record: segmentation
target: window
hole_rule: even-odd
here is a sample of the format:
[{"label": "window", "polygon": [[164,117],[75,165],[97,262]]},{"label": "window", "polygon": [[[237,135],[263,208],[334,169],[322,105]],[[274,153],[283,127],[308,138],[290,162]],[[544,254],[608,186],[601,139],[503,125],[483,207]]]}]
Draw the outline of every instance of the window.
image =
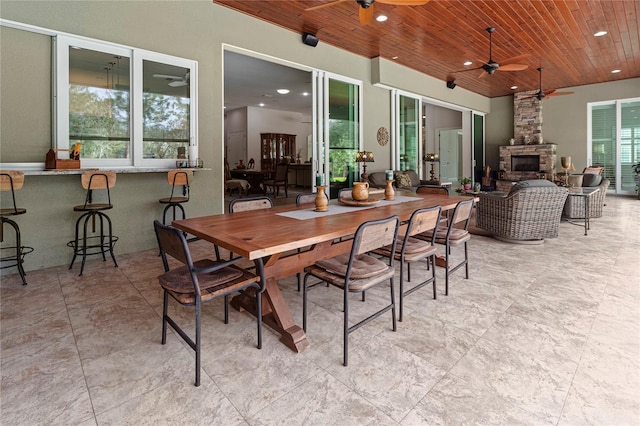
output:
[{"label": "window", "polygon": [[99,41],[62,35],[56,38],[56,145],[58,149],[68,149],[78,143],[82,144],[80,154],[84,166],[102,167],[109,166],[161,167],[175,167],[176,160],[197,156],[197,120],[195,96],[196,90],[197,62],[185,59]]},{"label": "window", "polygon": [[613,188],[618,192],[628,192],[633,191],[635,184],[635,175],[631,166],[640,162],[640,99],[632,99],[589,104],[589,138],[591,157],[591,164],[604,167],[603,176],[611,180]]}]

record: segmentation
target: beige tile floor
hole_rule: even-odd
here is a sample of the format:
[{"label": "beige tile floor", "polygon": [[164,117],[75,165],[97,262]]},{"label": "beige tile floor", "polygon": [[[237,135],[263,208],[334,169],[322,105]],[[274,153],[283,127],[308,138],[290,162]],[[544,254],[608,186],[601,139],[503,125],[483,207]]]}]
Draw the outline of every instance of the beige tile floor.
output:
[{"label": "beige tile floor", "polygon": [[[497,424],[610,425],[640,425],[640,202],[630,197],[608,196],[604,217],[595,220],[587,237],[580,227],[562,222],[559,237],[539,246],[513,245],[474,235],[470,244],[470,280],[459,271],[453,276],[449,297],[443,294],[443,272],[438,270],[439,297],[432,301],[429,287],[406,298],[405,319],[393,333],[389,313],[352,334],[349,367],[341,366],[341,292],[334,288],[319,287],[310,292],[309,350],[298,355],[289,350],[265,327],[263,350],[256,349],[255,322],[246,314],[232,310],[230,324],[223,325],[221,300],[204,306],[202,387],[194,387],[193,352],[171,332],[167,344],[161,346],[161,294],[155,278],[162,269],[156,250],[118,256],[119,269],[97,259],[89,262],[82,277],[62,266],[28,273],[29,285],[23,288],[15,274],[1,278],[1,353],[1,425],[65,424],[84,425],[98,424],[343,425]],[[369,292],[366,303],[353,302],[353,316],[364,315],[388,297],[388,287]],[[292,278],[280,283],[295,318],[301,322],[301,297]],[[193,311],[173,306],[170,310],[186,325],[193,324]],[[212,249],[204,241],[191,244],[197,256],[209,255]],[[425,269],[413,268],[415,278]]]}]

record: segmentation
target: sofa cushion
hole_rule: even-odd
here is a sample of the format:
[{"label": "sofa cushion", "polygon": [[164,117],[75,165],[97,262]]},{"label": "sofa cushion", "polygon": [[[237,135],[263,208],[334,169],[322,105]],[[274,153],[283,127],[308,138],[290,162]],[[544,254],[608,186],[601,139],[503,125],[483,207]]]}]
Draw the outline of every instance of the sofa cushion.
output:
[{"label": "sofa cushion", "polygon": [[386,174],[383,170],[382,172],[376,172],[370,173],[368,177],[369,177],[370,186],[376,187],[379,188],[384,188],[386,185]]},{"label": "sofa cushion", "polygon": [[527,180],[521,181],[513,185],[509,193],[513,193],[520,190],[527,188],[542,187],[557,187],[554,183],[544,179],[535,179],[531,180]]},{"label": "sofa cushion", "polygon": [[602,180],[602,176],[595,174],[588,173],[583,175],[582,187],[594,187],[600,185],[600,184]]},{"label": "sofa cushion", "polygon": [[409,188],[412,186],[412,182],[410,176],[404,173],[397,173],[395,177],[396,185],[399,188]]},{"label": "sofa cushion", "polygon": [[568,175],[568,182],[567,182],[570,186],[577,187],[582,187],[583,185],[583,176],[582,174],[579,174],[575,175]]}]

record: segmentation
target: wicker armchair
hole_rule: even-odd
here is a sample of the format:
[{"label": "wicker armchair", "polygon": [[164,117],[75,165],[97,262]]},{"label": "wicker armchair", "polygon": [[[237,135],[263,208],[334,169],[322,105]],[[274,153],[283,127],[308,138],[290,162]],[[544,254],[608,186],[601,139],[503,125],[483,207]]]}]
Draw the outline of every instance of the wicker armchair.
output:
[{"label": "wicker armchair", "polygon": [[[581,187],[592,187],[596,186],[600,189],[589,199],[589,218],[597,218],[602,217],[605,198],[610,182],[608,179],[596,175],[592,175],[588,182],[585,180]],[[563,213],[566,218],[571,219],[584,219],[585,211],[585,199],[581,197],[569,197],[566,201]],[[596,179],[598,183],[593,185],[593,179]]]},{"label": "wicker armchair", "polygon": [[514,185],[508,194],[500,193],[483,193],[479,194],[480,201],[477,205],[476,220],[476,226],[493,233],[495,237],[504,241],[534,244],[544,243],[544,238],[552,238],[557,237],[562,211],[568,195],[568,190],[545,180],[527,180]]}]

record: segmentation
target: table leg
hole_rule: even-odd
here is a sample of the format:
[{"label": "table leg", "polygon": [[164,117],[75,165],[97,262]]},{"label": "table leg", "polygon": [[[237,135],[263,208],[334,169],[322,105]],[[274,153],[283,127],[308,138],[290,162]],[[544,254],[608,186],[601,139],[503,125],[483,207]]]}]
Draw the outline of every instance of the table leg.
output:
[{"label": "table leg", "polygon": [[590,228],[589,219],[589,211],[590,213],[589,205],[589,201],[590,197],[588,196],[586,197],[585,198],[585,234],[584,234],[586,237],[588,229]]},{"label": "table leg", "polygon": [[[286,303],[278,286],[277,280],[270,276],[266,281],[266,286],[263,296],[263,322],[281,335],[280,341],[295,352],[302,352],[310,346],[304,331],[300,326],[296,325]],[[245,310],[255,316],[256,312],[255,300],[242,295],[237,295],[231,301],[231,306],[240,311]],[[276,260],[273,256],[264,266],[271,266]]]}]

